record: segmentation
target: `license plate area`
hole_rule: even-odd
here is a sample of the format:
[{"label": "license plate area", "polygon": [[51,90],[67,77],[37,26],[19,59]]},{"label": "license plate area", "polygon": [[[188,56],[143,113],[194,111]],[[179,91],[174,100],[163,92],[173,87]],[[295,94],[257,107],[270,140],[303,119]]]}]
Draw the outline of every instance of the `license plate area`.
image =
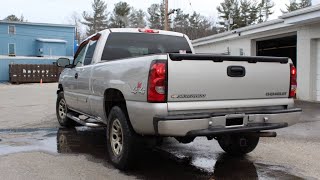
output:
[{"label": "license plate area", "polygon": [[226,127],[232,127],[243,126],[244,124],[244,117],[229,117],[227,118],[226,119]]}]

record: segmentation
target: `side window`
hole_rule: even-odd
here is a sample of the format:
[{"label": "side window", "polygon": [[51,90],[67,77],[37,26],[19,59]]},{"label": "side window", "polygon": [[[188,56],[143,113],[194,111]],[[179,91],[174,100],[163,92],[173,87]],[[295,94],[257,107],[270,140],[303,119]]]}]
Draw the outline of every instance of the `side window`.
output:
[{"label": "side window", "polygon": [[87,45],[83,46],[76,57],[74,61],[74,65],[77,67],[83,66],[83,62],[85,57],[85,53],[87,48]]},{"label": "side window", "polygon": [[90,65],[92,62],[93,57],[94,53],[97,43],[97,41],[90,41],[89,46],[86,53],[84,61],[84,65]]},{"label": "side window", "polygon": [[17,55],[14,53],[16,52],[15,48],[15,44],[11,43],[9,44],[8,45],[8,55],[11,56],[9,55],[13,56]]},{"label": "side window", "polygon": [[16,30],[15,25],[9,25],[8,28],[8,34],[12,35],[16,34]]}]

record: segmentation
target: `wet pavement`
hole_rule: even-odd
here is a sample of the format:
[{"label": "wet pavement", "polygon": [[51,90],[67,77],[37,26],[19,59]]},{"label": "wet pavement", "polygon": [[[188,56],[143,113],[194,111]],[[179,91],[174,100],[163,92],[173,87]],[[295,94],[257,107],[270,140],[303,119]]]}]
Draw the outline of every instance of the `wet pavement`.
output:
[{"label": "wet pavement", "polygon": [[276,130],[278,138],[261,138],[257,147],[253,152],[242,158],[226,156],[215,140],[209,141],[205,138],[198,138],[190,144],[180,144],[175,140],[168,137],[160,147],[154,148],[143,148],[137,156],[137,161],[135,166],[132,170],[125,172],[118,171],[110,164],[106,153],[105,134],[103,129],[78,128],[74,130],[70,129],[60,129],[55,114],[55,106],[57,83],[51,84],[18,85],[0,85],[0,171],[0,179],[31,179],[35,180],[52,179],[135,179],[172,179],[176,180],[185,179],[276,179],[320,179],[320,104],[297,101],[297,105],[303,108],[303,115],[299,124],[287,128]]},{"label": "wet pavement", "polygon": [[[185,145],[177,143],[174,139],[168,138],[164,142],[160,147],[154,148],[145,148],[137,155],[139,160],[135,163],[135,167],[131,170],[123,173],[127,175],[135,177],[139,179],[309,179],[309,177],[305,177],[288,167],[280,165],[257,161],[250,156],[244,157],[231,157],[225,154],[217,147],[208,149],[206,145],[201,146],[203,139],[201,138],[193,143]],[[52,128],[26,129],[4,130],[0,130],[0,156],[15,153],[38,151],[59,155],[85,155],[89,161],[96,163],[100,163],[107,168],[114,168],[108,162],[108,158],[106,152],[105,133],[104,129],[93,129],[81,127],[76,129]],[[210,143],[215,141],[205,141],[205,142]]]}]

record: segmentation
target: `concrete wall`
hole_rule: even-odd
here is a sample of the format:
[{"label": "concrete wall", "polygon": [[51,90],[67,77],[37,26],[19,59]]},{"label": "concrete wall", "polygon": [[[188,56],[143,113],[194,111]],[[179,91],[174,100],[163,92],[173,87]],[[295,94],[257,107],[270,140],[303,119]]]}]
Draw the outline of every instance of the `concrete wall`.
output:
[{"label": "concrete wall", "polygon": [[297,39],[297,64],[298,70],[297,68],[298,78],[298,92],[299,98],[304,100],[315,101],[316,99],[317,83],[316,85],[317,63],[318,59],[317,58],[317,49],[316,42],[320,37],[320,24],[312,24],[314,25],[303,26],[298,30]]},{"label": "concrete wall", "polygon": [[229,49],[230,55],[240,55],[240,49],[242,49],[244,54],[245,55],[250,56],[251,54],[251,40],[246,38],[240,38],[238,39],[222,41],[205,45],[195,47],[196,54],[197,53],[227,53]]},{"label": "concrete wall", "polygon": [[[51,26],[39,25],[33,25],[32,23],[28,24],[15,24],[0,22],[0,55],[8,55],[8,43],[14,43],[16,47],[16,56],[37,56],[38,52],[36,38],[55,39],[61,39],[67,41],[66,46],[66,52],[65,56],[73,56],[74,46],[74,40],[75,34],[74,27]],[[16,30],[16,34],[12,35],[8,34],[8,25],[15,25]]]},{"label": "concrete wall", "polygon": [[232,55],[239,55],[240,50],[238,49],[242,48],[245,55],[256,55],[256,41],[282,37],[292,34],[297,34],[297,76],[298,83],[297,98],[303,100],[312,101],[316,101],[317,85],[320,89],[320,85],[316,83],[317,65],[317,60],[320,64],[320,60],[318,60],[316,55],[318,51],[316,44],[320,37],[320,22],[319,24],[305,25],[272,30],[243,37],[232,38],[228,40],[220,41],[209,44],[194,47],[197,54],[198,53],[226,53],[228,46]]}]

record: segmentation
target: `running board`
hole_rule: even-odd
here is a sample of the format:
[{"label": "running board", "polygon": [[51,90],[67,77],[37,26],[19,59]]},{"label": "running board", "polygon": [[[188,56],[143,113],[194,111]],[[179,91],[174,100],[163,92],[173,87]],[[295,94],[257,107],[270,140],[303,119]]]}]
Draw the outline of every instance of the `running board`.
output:
[{"label": "running board", "polygon": [[72,114],[68,113],[67,116],[69,118],[80,124],[84,126],[95,128],[99,127],[103,127],[106,126],[102,123],[96,122],[86,122],[77,117],[73,116]]}]

